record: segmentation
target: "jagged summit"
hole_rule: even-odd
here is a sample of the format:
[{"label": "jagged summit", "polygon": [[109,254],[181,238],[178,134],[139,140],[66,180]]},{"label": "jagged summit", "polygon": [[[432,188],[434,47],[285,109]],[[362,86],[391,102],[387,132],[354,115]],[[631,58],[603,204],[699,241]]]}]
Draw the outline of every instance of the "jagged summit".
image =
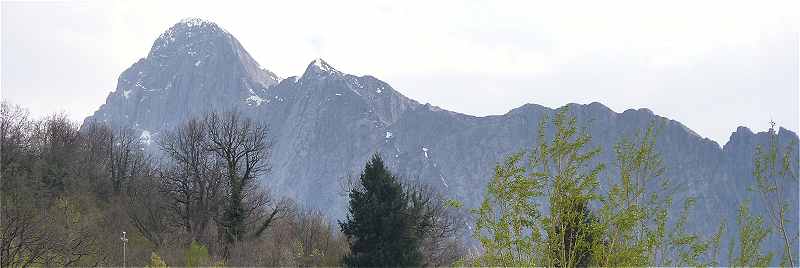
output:
[{"label": "jagged summit", "polygon": [[321,58],[317,58],[309,64],[315,67],[318,68],[325,70],[329,70],[333,69],[330,65]]},{"label": "jagged summit", "polygon": [[754,133],[747,127],[743,126],[739,126],[732,134],[736,134],[738,133],[748,135],[753,135]]},{"label": "jagged summit", "polygon": [[311,62],[307,67],[301,78],[305,78],[310,76],[314,76],[318,77],[320,76],[337,75],[341,75],[342,73],[334,68],[328,63],[321,58],[317,58]]},{"label": "jagged summit", "polygon": [[783,127],[779,127],[778,133],[779,137],[781,135],[786,135],[793,136],[797,137],[797,133],[794,132],[790,130]]},{"label": "jagged summit", "polygon": [[[749,140],[756,139],[759,137],[765,138],[770,131],[771,130],[758,131],[754,131],[747,127],[743,126],[739,126],[734,132],[732,132],[727,143],[725,144],[726,148],[729,144],[740,143],[744,140]],[[772,129],[773,133],[778,135],[776,136],[783,139],[792,140],[798,140],[798,135],[794,132],[783,127],[778,127],[778,130]]]},{"label": "jagged summit", "polygon": [[239,46],[238,42],[224,29],[213,22],[208,20],[197,18],[185,18],[172,26],[161,34],[153,43],[149,56],[164,56],[171,52],[183,50],[190,50],[197,44],[209,42],[217,44],[217,46],[225,46],[232,47]]},{"label": "jagged summit", "polygon": [[[135,135],[155,147],[161,136],[192,117],[203,116],[206,112],[237,109],[270,127],[270,141],[274,142],[270,157],[271,172],[263,178],[275,192],[328,212],[333,217],[343,217],[346,198],[329,189],[335,188],[342,178],[358,173],[369,156],[378,152],[398,175],[417,180],[464,202],[466,207],[477,207],[484,192],[478,185],[485,185],[493,175],[491,167],[506,155],[529,149],[536,145],[539,119],[554,115],[555,109],[535,104],[526,104],[505,114],[480,117],[460,114],[407,98],[386,83],[369,75],[357,76],[340,72],[322,58],[310,61],[302,75],[277,83],[278,78],[260,67],[235,38],[213,22],[196,18],[179,21],[157,39],[150,55],[134,64],[120,76],[116,90],[110,93],[105,104],[84,122],[106,122],[116,126],[128,126],[138,131]],[[747,186],[751,184],[753,147],[766,141],[744,127],[737,130],[731,142],[722,149],[712,141],[701,138],[680,123],[671,120],[658,125],[656,147],[665,168],[663,176],[676,186],[677,198],[696,196],[705,198],[698,204],[700,211],[716,213],[747,193]],[[616,113],[601,103],[570,104],[576,119],[592,138],[592,147],[604,145],[597,159],[598,163],[616,163],[614,144],[624,138],[634,139],[655,120],[666,119],[646,109],[631,109]],[[735,213],[728,215],[715,213],[711,220],[692,226],[693,231],[715,232],[719,220],[735,221]],[[784,129],[777,129],[781,140],[797,142],[797,136]],[[796,193],[789,202],[797,202]]]},{"label": "jagged summit", "polygon": [[186,17],[188,18],[181,19],[176,25],[176,26],[180,26],[180,25],[188,27],[198,27],[209,26],[218,27],[218,25],[212,21],[205,19],[197,17]]},{"label": "jagged summit", "polygon": [[226,30],[213,21],[201,18],[195,17],[189,17],[181,20],[168,29],[165,33],[174,32],[185,32],[190,33],[192,32],[199,33],[203,32],[208,33],[220,33],[229,34]]},{"label": "jagged summit", "polygon": [[187,118],[213,110],[224,109],[238,105],[248,108],[260,106],[265,96],[265,89],[279,81],[278,76],[259,65],[234,37],[214,22],[198,18],[188,18],[180,21],[169,28],[154,41],[151,50],[146,57],[138,61],[122,73],[119,77],[116,90],[110,93],[105,104],[88,121],[112,122],[114,125],[129,126],[156,134],[162,128],[168,128],[183,121]]},{"label": "jagged summit", "polygon": [[180,66],[196,70],[201,70],[207,66],[229,66],[236,65],[265,86],[277,83],[280,79],[277,75],[260,66],[243,47],[236,38],[214,22],[209,20],[194,17],[184,19],[175,24],[163,33],[155,40],[147,58],[151,62],[160,67],[173,66]]}]

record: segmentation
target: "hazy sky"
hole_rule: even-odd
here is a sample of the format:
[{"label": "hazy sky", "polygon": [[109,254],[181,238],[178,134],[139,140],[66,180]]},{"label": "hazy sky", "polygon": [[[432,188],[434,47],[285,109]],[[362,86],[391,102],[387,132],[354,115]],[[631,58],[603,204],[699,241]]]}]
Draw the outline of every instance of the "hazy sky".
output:
[{"label": "hazy sky", "polygon": [[800,7],[794,2],[751,2],[759,5],[744,5],[730,2],[670,1],[591,2],[555,4],[531,1],[421,1],[353,2],[331,1],[186,2],[172,1],[2,2],[2,78],[0,82],[2,98],[29,108],[35,117],[63,110],[78,121],[96,110],[115,87],[118,74],[145,55],[158,35],[184,17],[200,17],[214,21],[234,35],[261,65],[282,77],[299,75],[315,57],[321,57],[341,71],[358,75],[370,74],[387,82],[406,95],[421,102],[472,115],[502,114],[527,102],[556,107],[572,102],[583,103],[598,101],[618,112],[631,108],[647,107],[657,114],[680,121],[703,136],[724,144],[735,127],[743,125],[755,130],[765,130],[769,119],[796,132],[798,128],[800,43],[798,35]]}]

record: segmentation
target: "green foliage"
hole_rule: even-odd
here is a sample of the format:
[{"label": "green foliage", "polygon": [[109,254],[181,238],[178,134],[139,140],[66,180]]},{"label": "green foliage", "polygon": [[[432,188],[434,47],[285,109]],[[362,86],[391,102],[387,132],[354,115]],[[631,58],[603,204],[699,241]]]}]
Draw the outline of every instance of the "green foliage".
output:
[{"label": "green foliage", "polygon": [[[614,147],[616,158],[615,167],[619,174],[608,178],[608,191],[597,194],[599,174],[606,166],[593,164],[592,160],[600,153],[599,149],[587,149],[591,137],[576,126],[576,118],[567,116],[566,108],[561,108],[552,120],[540,122],[537,146],[529,153],[515,153],[506,158],[503,163],[495,167],[495,175],[489,183],[482,205],[473,211],[476,216],[475,236],[484,248],[483,254],[471,260],[471,265],[480,266],[675,266],[720,265],[717,261],[724,224],[708,239],[686,231],[694,203],[693,197],[685,199],[682,213],[671,221],[672,195],[667,193],[669,182],[662,176],[664,172],[662,161],[655,148],[657,131],[655,122],[633,140],[623,139]],[[554,130],[552,137],[546,140],[544,128],[549,123]],[[546,201],[547,213],[541,213],[537,201]],[[590,207],[592,203],[601,205],[595,210]],[[520,164],[527,159],[527,165]]]},{"label": "green foliage", "polygon": [[792,142],[782,149],[779,144],[778,136],[775,131],[775,122],[770,122],[771,126],[768,132],[769,142],[766,148],[759,145],[755,149],[753,175],[755,179],[755,185],[754,190],[760,194],[766,208],[764,214],[769,220],[769,224],[782,241],[784,250],[781,266],[796,266],[795,256],[791,255],[797,250],[798,236],[796,232],[792,235],[792,230],[798,230],[791,227],[791,221],[786,214],[797,209],[796,205],[786,201],[787,195],[786,189],[797,192],[798,174],[798,160],[792,153],[798,144]]},{"label": "green foliage", "polygon": [[90,264],[92,259],[95,258],[98,251],[98,239],[92,231],[95,228],[92,223],[97,221],[95,212],[91,206],[91,202],[84,197],[60,196],[55,201],[47,214],[48,218],[49,227],[47,231],[50,238],[50,254],[45,255],[43,263],[46,266],[78,266]]},{"label": "green foliage", "polygon": [[459,209],[463,207],[463,202],[453,199],[448,199],[450,200],[446,200],[445,206],[450,208],[454,208]]},{"label": "green foliage", "polygon": [[594,247],[595,262],[602,266],[643,266],[655,264],[655,250],[664,240],[667,211],[668,207],[659,206],[664,198],[657,192],[647,192],[647,185],[653,181],[657,181],[662,188],[667,185],[667,180],[661,177],[664,171],[660,158],[655,149],[656,131],[655,124],[651,124],[642,135],[633,141],[624,138],[614,146],[616,158],[616,167],[619,171],[619,176],[609,178],[609,190],[603,198],[598,213],[603,243],[597,243]]},{"label": "green foliage", "polygon": [[[739,228],[738,254],[734,255],[731,251],[731,265],[736,266],[762,267],[770,265],[773,255],[770,251],[763,255],[762,243],[770,231],[765,225],[762,217],[751,215],[749,207],[743,203],[739,208],[737,220]],[[734,249],[733,241],[732,239],[730,249]]]},{"label": "green foliage", "polygon": [[712,239],[704,240],[702,236],[692,233],[686,232],[686,227],[689,223],[689,215],[696,202],[694,198],[685,198],[683,208],[676,221],[674,229],[668,234],[666,244],[668,250],[662,265],[693,266],[708,266],[717,262],[712,258],[703,258],[709,253],[709,249],[713,247],[718,248],[719,238],[724,230],[724,225],[721,225],[718,232],[712,235]]},{"label": "green foliage", "polygon": [[[665,171],[660,157],[656,149],[657,123],[653,122],[632,140],[624,138],[614,146],[616,159],[615,166],[619,172],[619,176],[611,176],[608,181],[609,189],[602,200],[598,215],[602,236],[602,240],[594,246],[596,264],[603,266],[690,266],[719,264],[714,260],[719,248],[720,238],[725,228],[721,225],[719,231],[708,241],[701,236],[685,231],[689,221],[689,214],[696,201],[690,197],[685,199],[683,210],[674,221],[674,226],[668,226],[673,197],[668,192],[669,181],[662,176]],[[652,186],[659,187],[652,190]]]},{"label": "green foliage", "polygon": [[541,258],[534,247],[542,243],[542,231],[535,225],[540,221],[541,214],[533,199],[542,195],[542,187],[540,182],[529,177],[525,173],[525,169],[519,163],[524,154],[518,153],[508,157],[503,164],[495,167],[495,174],[487,187],[486,197],[479,208],[473,211],[476,216],[474,235],[484,248],[485,253],[475,260],[473,266],[539,266],[542,262]]},{"label": "green foliage", "polygon": [[419,250],[420,239],[416,233],[417,218],[410,206],[410,201],[398,179],[389,172],[384,165],[383,161],[376,153],[367,164],[364,171],[359,178],[360,186],[350,190],[349,212],[345,222],[340,222],[340,227],[347,238],[350,246],[350,253],[343,258],[344,266],[419,266],[422,260],[422,254]]},{"label": "green foliage", "polygon": [[208,250],[205,246],[201,244],[196,241],[192,241],[192,242],[186,252],[186,267],[198,267],[207,265],[209,262],[209,255]]},{"label": "green foliage", "polygon": [[[586,132],[577,128],[575,118],[568,116],[566,108],[561,108],[551,121],[541,120],[539,128],[537,146],[529,153],[527,166],[520,164],[526,153],[519,153],[509,156],[504,163],[496,167],[494,176],[487,186],[487,192],[480,208],[473,211],[477,218],[474,236],[480,241],[486,253],[475,259],[473,265],[486,266],[586,266],[591,259],[592,245],[598,229],[597,222],[589,210],[590,201],[597,200],[598,173],[605,167],[601,165],[591,166],[590,162],[599,153],[599,149],[586,149],[591,139]],[[546,196],[549,206],[549,213],[541,214],[535,199]],[[549,142],[545,136],[545,125],[548,121],[556,131]]]},{"label": "green foliage", "polygon": [[575,117],[567,116],[567,108],[560,108],[551,122],[555,130],[552,140],[549,144],[545,141],[544,128],[540,126],[539,135],[539,146],[532,151],[531,170],[536,181],[545,181],[545,187],[548,191],[549,215],[543,219],[542,223],[547,235],[547,261],[546,265],[571,267],[588,265],[592,257],[591,250],[593,241],[598,229],[589,209],[589,203],[600,198],[595,191],[599,185],[598,174],[604,169],[604,165],[595,165],[591,164],[592,159],[600,153],[600,148],[586,149],[592,138],[584,129],[578,130]]},{"label": "green foliage", "polygon": [[164,268],[168,267],[165,262],[161,259],[161,257],[154,252],[152,252],[151,255],[149,264],[145,267],[150,267],[154,268],[159,267],[164,267]]}]

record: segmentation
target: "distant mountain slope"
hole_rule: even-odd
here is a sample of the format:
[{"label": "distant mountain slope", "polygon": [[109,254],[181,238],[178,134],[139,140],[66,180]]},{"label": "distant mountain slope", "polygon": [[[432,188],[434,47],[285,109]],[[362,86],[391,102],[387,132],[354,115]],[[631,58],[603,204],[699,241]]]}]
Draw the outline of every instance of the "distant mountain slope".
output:
[{"label": "distant mountain slope", "polygon": [[[156,140],[160,131],[172,128],[187,118],[212,110],[238,109],[269,124],[273,143],[272,172],[262,180],[276,193],[296,198],[302,204],[327,210],[330,217],[343,218],[346,201],[339,188],[341,178],[357,175],[372,153],[380,153],[392,169],[403,176],[430,184],[450,196],[464,201],[468,207],[476,207],[480,201],[494,165],[510,153],[528,149],[534,144],[537,125],[542,116],[551,116],[556,110],[533,104],[526,104],[502,115],[475,117],[445,110],[409,99],[386,83],[371,76],[352,76],[337,70],[322,59],[313,60],[302,75],[281,80],[274,74],[260,67],[231,35],[213,23],[195,19],[181,21],[159,37],[148,56],[134,64],[120,76],[117,88],[95,114],[84,121],[106,121],[119,126],[132,126]],[[676,201],[691,196],[698,198],[696,230],[711,233],[721,219],[727,221],[732,232],[738,203],[749,198],[754,200],[754,212],[764,208],[746,188],[752,184],[752,157],[756,144],[766,144],[766,133],[754,133],[743,126],[736,130],[724,146],[700,136],[679,122],[658,116],[646,109],[630,110],[618,113],[599,103],[585,104],[567,104],[581,125],[588,127],[594,145],[602,147],[603,151],[597,161],[610,164],[614,162],[613,144],[623,137],[631,137],[655,121],[661,124],[657,145],[665,164],[667,177],[675,188]],[[778,133],[781,143],[798,142],[797,134],[781,128]],[[798,204],[798,191],[791,191],[787,201]],[[613,176],[615,171],[610,165],[604,175]],[[797,219],[797,210],[788,218]],[[795,145],[793,154],[799,154]]]},{"label": "distant mountain slope", "polygon": [[239,106],[246,110],[263,102],[263,98],[266,88],[278,82],[279,78],[274,73],[262,68],[258,64],[232,35],[214,23],[198,19],[186,19],[176,24],[158,37],[146,58],[142,58],[121,74],[115,91],[109,94],[104,105],[84,122],[99,121],[106,121],[118,126],[130,126],[155,136],[162,129],[171,128],[193,115],[201,114],[211,110],[225,109]]}]

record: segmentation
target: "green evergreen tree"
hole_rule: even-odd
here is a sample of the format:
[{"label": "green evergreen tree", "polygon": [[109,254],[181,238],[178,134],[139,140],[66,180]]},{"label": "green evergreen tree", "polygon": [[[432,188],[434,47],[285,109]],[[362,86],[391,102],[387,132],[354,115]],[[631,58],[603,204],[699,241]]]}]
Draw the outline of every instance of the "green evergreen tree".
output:
[{"label": "green evergreen tree", "polygon": [[382,159],[376,153],[367,164],[364,171],[360,176],[358,185],[349,191],[349,212],[345,222],[340,222],[341,229],[347,238],[350,248],[350,253],[344,257],[343,261],[346,266],[379,267],[392,266],[419,266],[423,257],[419,249],[420,238],[416,234],[417,219],[410,207],[410,201],[398,179],[387,170]]}]

